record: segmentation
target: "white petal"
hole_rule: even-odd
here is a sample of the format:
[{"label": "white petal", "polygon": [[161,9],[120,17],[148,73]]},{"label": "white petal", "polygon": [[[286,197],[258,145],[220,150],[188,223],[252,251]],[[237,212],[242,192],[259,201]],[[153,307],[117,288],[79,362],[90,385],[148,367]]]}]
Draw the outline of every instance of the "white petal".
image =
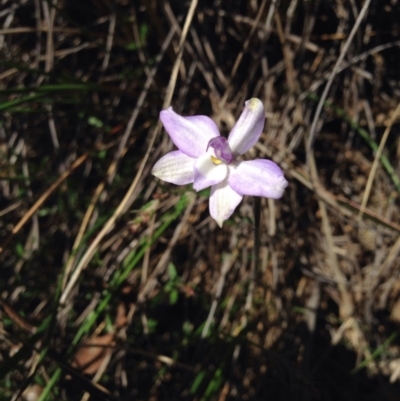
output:
[{"label": "white petal", "polygon": [[206,152],[208,143],[212,138],[220,136],[218,128],[213,120],[206,116],[201,115],[186,117],[181,116],[173,111],[172,107],[169,108],[160,112],[160,118],[166,130],[170,136],[173,142],[178,148],[180,150],[190,157],[198,157]]},{"label": "white petal", "polygon": [[158,178],[171,183],[178,185],[183,185],[191,183],[194,181],[194,164],[196,159],[188,156],[180,151],[175,151],[168,153],[159,160],[154,166],[152,170],[152,174]]},{"label": "white petal", "polygon": [[222,162],[216,166],[211,159],[211,154],[207,153],[198,158],[195,163],[194,168],[194,182],[193,187],[197,192],[203,189],[219,183],[223,181],[227,176],[228,172],[228,168],[226,164]]},{"label": "white petal", "polygon": [[260,159],[254,159],[256,160],[236,162],[235,168],[231,169],[229,177],[229,183],[234,190],[243,195],[260,196],[268,198],[277,199],[281,198],[288,183],[284,177],[283,172],[279,166],[270,160]]},{"label": "white petal", "polygon": [[216,220],[217,224],[222,227],[224,221],[228,219],[231,216],[235,209],[241,201],[244,196],[240,195],[231,188],[226,179],[224,181],[216,185],[212,186],[210,198],[209,203],[209,208],[211,217]]},{"label": "white petal", "polygon": [[252,147],[253,147],[258,140],[263,130],[265,122],[265,113],[263,103],[258,98],[253,98],[245,102],[244,110],[230,133],[228,138],[228,142],[233,153],[237,155],[241,155],[248,151]]}]

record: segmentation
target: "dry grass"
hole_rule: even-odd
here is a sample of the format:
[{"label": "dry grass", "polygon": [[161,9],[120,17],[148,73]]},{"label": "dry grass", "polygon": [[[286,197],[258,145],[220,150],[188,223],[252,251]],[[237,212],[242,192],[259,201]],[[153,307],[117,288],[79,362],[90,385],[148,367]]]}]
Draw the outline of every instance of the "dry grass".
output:
[{"label": "dry grass", "polygon": [[[1,248],[0,399],[61,400],[113,399],[262,400],[397,399],[400,362],[398,327],[400,320],[400,134],[400,38],[400,5],[397,0],[333,1],[192,1],[188,2],[104,0],[3,1],[0,13],[0,109],[4,112],[0,127],[0,224]],[[261,140],[248,155],[271,159],[281,165],[290,184],[281,201],[261,200],[261,225],[254,238],[253,199],[246,197],[232,218],[220,230],[208,214],[208,195],[157,181],[149,172],[157,159],[173,148],[158,119],[159,111],[171,104],[182,115],[209,114],[226,135],[249,97],[262,98],[268,119]]]}]

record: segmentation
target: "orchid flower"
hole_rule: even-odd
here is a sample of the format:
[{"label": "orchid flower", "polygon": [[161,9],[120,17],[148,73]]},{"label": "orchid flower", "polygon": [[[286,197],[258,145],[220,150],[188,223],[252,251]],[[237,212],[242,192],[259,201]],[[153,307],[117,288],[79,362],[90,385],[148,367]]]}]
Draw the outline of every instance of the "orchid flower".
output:
[{"label": "orchid flower", "polygon": [[275,199],[281,198],[285,189],[288,184],[279,166],[270,160],[258,159],[247,161],[237,159],[256,144],[264,128],[265,116],[263,103],[258,98],[253,98],[245,102],[244,110],[229,135],[228,139],[220,135],[216,123],[208,117],[203,115],[184,117],[175,113],[171,107],[160,112],[160,118],[167,132],[178,149],[163,156],[154,166],[152,170],[153,175],[165,181],[179,185],[193,183],[193,187],[197,192],[211,186],[211,193],[209,201],[210,214],[220,227],[232,214],[245,195],[260,196]]}]

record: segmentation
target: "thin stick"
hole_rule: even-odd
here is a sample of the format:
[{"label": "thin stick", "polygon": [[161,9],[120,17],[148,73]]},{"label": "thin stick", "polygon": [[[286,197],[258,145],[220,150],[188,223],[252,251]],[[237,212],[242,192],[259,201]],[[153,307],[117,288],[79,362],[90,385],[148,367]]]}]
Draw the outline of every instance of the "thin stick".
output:
[{"label": "thin stick", "polygon": [[251,266],[249,286],[248,291],[245,308],[248,313],[252,304],[253,294],[255,286],[255,282],[257,273],[257,270],[259,266],[260,246],[260,234],[261,212],[261,197],[254,197],[254,207],[253,205],[254,213],[254,237],[253,256],[253,260]]},{"label": "thin stick", "polygon": [[[242,49],[237,56],[229,77],[224,95],[219,104],[219,108],[220,112],[222,111],[230,94],[231,86],[232,81],[242,60],[242,59],[250,44],[252,38],[257,28],[263,14],[264,9],[266,4],[265,0],[263,1],[260,6],[249,35],[247,36]],[[268,22],[271,17],[271,13],[268,14],[266,26],[269,26],[270,22]]]},{"label": "thin stick", "polygon": [[181,233],[183,229],[186,224],[196,200],[195,194],[189,191],[186,195],[189,201],[184,214],[180,222],[176,228],[172,237],[166,249],[161,258],[149,277],[143,287],[140,291],[137,298],[139,303],[143,303],[147,295],[151,290],[155,282],[155,278],[159,275],[162,270],[166,266],[169,259],[172,251],[180,237]]},{"label": "thin stick", "polygon": [[41,196],[30,209],[23,217],[13,229],[12,232],[13,235],[19,232],[20,230],[34,213],[38,210],[47,199],[60,184],[80,165],[85,161],[88,156],[87,154],[84,154],[74,162],[69,169],[62,174]]},{"label": "thin stick", "polygon": [[[349,318],[355,309],[349,292],[346,286],[346,278],[340,268],[336,253],[334,251],[334,246],[333,235],[329,219],[325,202],[318,196],[318,204],[321,214],[323,232],[326,240],[327,254],[328,260],[330,263],[330,267],[335,278],[341,298],[340,311],[340,316],[343,318]],[[310,167],[311,179],[314,183],[318,183],[319,180],[313,152],[310,155]]]},{"label": "thin stick", "polygon": [[[157,136],[161,129],[161,124],[159,121],[152,133],[148,147],[133,181],[123,199],[111,217],[89,247],[77,266],[60,298],[60,304],[64,304],[79,277],[81,272],[87,265],[95,253],[99,244],[102,240],[110,231],[113,228],[116,221],[125,210],[125,206],[130,199],[139,182],[155,142]],[[197,0],[193,0],[189,9],[182,34],[180,44],[180,51],[175,62],[168,87],[167,95],[164,102],[163,108],[166,108],[170,103],[175,86],[177,75],[183,52],[183,47],[194,13],[195,8],[197,5]]]},{"label": "thin stick", "polygon": [[371,2],[371,0],[365,0],[364,4],[358,16],[347,40],[342,50],[332,71],[322,94],[315,113],[310,130],[307,146],[307,158],[312,149],[312,147],[314,140],[316,128],[320,115],[329,91],[335,77],[339,72],[340,66],[345,56],[356,33],[364,17]]},{"label": "thin stick", "polygon": [[167,88],[166,94],[163,106],[163,108],[167,108],[170,105],[175,87],[178,73],[182,57],[183,56],[184,46],[186,39],[194,14],[196,8],[199,0],[192,0],[185,22],[180,40],[178,54],[173,67],[168,87]]},{"label": "thin stick", "polygon": [[[163,43],[160,51],[155,60],[155,63],[153,67],[149,72],[147,79],[139,96],[137,102],[129,120],[115,156],[107,171],[106,180],[109,184],[113,179],[117,170],[118,161],[122,158],[128,149],[126,145],[142,106],[146,98],[147,94],[156,74],[160,63],[175,33],[175,29],[172,28]],[[97,202],[105,186],[106,182],[104,180],[97,188],[83,219],[72,249],[72,254],[66,266],[64,276],[64,280],[67,280],[71,269],[75,262],[76,255],[76,251],[83,237]],[[63,282],[62,288],[64,288],[67,281]]]},{"label": "thin stick", "polygon": [[383,135],[377,151],[375,157],[368,179],[362,201],[358,216],[358,219],[361,220],[367,204],[372,187],[373,181],[375,177],[378,166],[383,150],[392,127],[400,112],[400,103],[399,103],[393,114],[385,131]]}]

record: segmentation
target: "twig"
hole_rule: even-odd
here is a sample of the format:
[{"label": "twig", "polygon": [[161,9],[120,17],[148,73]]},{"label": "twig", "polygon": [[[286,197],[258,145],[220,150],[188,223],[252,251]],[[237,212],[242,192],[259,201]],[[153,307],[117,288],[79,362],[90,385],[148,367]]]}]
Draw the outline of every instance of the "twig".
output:
[{"label": "twig", "polygon": [[147,295],[150,292],[154,285],[154,280],[160,273],[165,266],[169,259],[172,251],[176,244],[184,227],[185,226],[190,215],[190,213],[195,203],[196,197],[194,193],[191,192],[185,195],[189,198],[189,202],[184,214],[179,224],[176,228],[174,233],[166,249],[158,263],[148,278],[142,289],[140,291],[138,295],[138,302],[143,303]]},{"label": "twig", "polygon": [[260,237],[261,215],[261,197],[254,197],[254,203],[253,207],[254,213],[254,237],[253,256],[253,260],[251,264],[251,268],[250,272],[249,281],[248,293],[247,295],[245,309],[248,314],[251,308],[256,279],[257,273],[257,269],[259,268],[260,248]]},{"label": "twig", "polygon": [[358,216],[358,219],[361,220],[367,204],[372,187],[373,181],[375,177],[378,166],[381,156],[382,152],[391,129],[398,116],[400,112],[400,102],[392,115],[387,127],[386,128],[381,140],[372,165],[366,186]]},{"label": "twig", "polygon": [[219,104],[219,109],[220,113],[221,113],[225,105],[230,93],[231,85],[233,79],[242,60],[242,59],[250,44],[250,42],[257,28],[263,14],[264,9],[266,4],[266,0],[264,0],[260,6],[249,35],[247,36],[242,49],[237,56],[229,77],[226,90]]},{"label": "twig", "polygon": [[[52,193],[71,173],[85,161],[88,155],[84,154],[73,163],[70,168],[66,171],[46,190],[29,210],[12,230],[13,235],[17,234],[29,219],[42,205]],[[0,246],[0,253],[4,249]]]},{"label": "twig", "polygon": [[[161,123],[159,122],[151,134],[151,135],[148,147],[133,181],[126,194],[111,217],[91,244],[83,256],[70,279],[65,289],[60,298],[60,304],[64,304],[79,277],[81,272],[87,265],[95,253],[104,236],[107,235],[114,226],[117,219],[123,214],[127,202],[131,200],[132,195],[142,177],[142,174],[154,145],[157,136],[161,129]],[[187,16],[182,34],[181,41],[180,51],[181,57],[177,57],[170,80],[169,89],[169,93],[164,102],[164,109],[169,105],[176,82],[176,79],[179,66],[182,57],[183,47],[191,21],[193,17],[195,8],[197,4],[197,0],[193,0]]]},{"label": "twig", "polygon": [[311,154],[316,130],[316,127],[326,99],[335,77],[338,73],[342,62],[358,29],[367,11],[370,4],[371,0],[365,0],[365,1],[361,10],[350,33],[348,38],[340,54],[330,75],[319,102],[311,125],[309,136],[307,144],[307,158]]},{"label": "twig", "polygon": [[[353,314],[354,306],[351,297],[347,288],[346,287],[346,278],[340,269],[336,253],[334,251],[334,243],[326,206],[326,205],[319,196],[318,199],[318,204],[321,212],[323,233],[326,239],[328,259],[339,290],[341,297],[340,314],[344,319],[349,317]],[[318,174],[317,172],[313,153],[310,153],[309,165],[310,169],[312,182],[318,182]]]}]

